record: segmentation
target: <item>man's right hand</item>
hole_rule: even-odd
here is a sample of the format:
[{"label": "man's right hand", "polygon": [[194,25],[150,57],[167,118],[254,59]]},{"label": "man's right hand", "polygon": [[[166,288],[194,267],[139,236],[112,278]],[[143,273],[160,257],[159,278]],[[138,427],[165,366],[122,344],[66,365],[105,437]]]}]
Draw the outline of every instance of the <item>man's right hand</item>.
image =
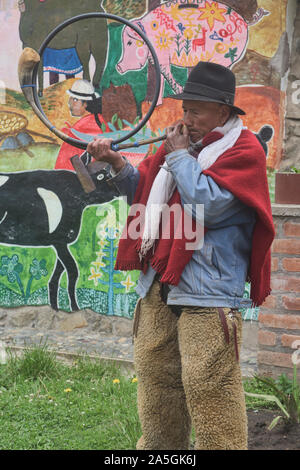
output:
[{"label": "man's right hand", "polygon": [[94,140],[88,144],[87,149],[86,149],[89,154],[93,156],[96,160],[100,161],[104,161],[110,164],[115,172],[119,172],[126,164],[125,160],[124,160],[119,152],[116,152],[111,149],[111,145],[113,141],[112,139],[104,138],[105,139],[94,138]]}]

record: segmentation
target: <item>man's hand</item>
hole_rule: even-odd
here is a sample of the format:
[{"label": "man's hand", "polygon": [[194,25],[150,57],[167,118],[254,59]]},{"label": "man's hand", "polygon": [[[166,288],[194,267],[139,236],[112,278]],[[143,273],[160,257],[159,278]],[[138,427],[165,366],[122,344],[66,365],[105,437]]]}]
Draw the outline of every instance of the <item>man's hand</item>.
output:
[{"label": "man's hand", "polygon": [[108,138],[102,139],[94,138],[94,140],[88,144],[87,148],[87,152],[93,156],[96,160],[100,161],[104,161],[110,164],[115,172],[119,172],[126,164],[126,163],[119,152],[116,152],[111,149],[111,144],[113,140]]},{"label": "man's hand", "polygon": [[189,145],[189,138],[188,131],[186,127],[182,121],[175,123],[175,125],[166,129],[167,138],[164,145],[165,150],[170,153],[176,150],[183,149],[187,149]]}]

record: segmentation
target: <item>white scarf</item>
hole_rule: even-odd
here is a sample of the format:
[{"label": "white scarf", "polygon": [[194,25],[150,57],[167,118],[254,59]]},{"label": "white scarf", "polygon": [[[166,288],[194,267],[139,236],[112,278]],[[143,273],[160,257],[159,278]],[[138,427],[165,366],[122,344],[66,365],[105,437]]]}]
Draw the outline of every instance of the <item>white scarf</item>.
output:
[{"label": "white scarf", "polygon": [[[166,161],[158,173],[153,183],[147,202],[145,216],[145,224],[140,251],[140,258],[144,257],[159,235],[159,229],[162,210],[171,197],[176,187],[176,183],[171,173],[168,168]],[[223,127],[217,127],[213,130],[223,134],[222,138],[208,145],[200,151],[197,160],[202,170],[206,170],[227,150],[233,147],[240,136],[243,129],[243,122],[238,116],[234,116],[227,121]],[[201,144],[201,140],[195,145]],[[193,146],[191,143],[191,149]]]}]

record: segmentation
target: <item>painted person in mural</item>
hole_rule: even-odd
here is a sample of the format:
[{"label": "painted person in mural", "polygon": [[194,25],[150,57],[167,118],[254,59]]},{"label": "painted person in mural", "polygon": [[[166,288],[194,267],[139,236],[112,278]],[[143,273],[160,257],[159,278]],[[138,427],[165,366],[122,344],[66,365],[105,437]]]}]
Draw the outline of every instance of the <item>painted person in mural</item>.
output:
[{"label": "painted person in mural", "polygon": [[[79,79],[74,82],[71,88],[67,90],[68,100],[68,104],[71,116],[80,118],[75,125],[71,126],[66,123],[68,127],[61,130],[71,137],[76,138],[76,136],[72,133],[72,129],[83,133],[102,134],[104,129],[108,131],[109,129],[102,115],[102,98],[99,93],[95,92],[93,85],[88,81],[83,79]],[[78,150],[69,144],[63,143],[60,149],[55,166],[56,169],[65,169],[74,170],[70,160],[70,158],[78,153]]]},{"label": "painted person in mural", "polygon": [[[246,113],[235,105],[235,76],[230,69],[216,63],[200,62],[192,69],[182,92],[171,97],[182,101],[183,119],[167,128],[167,138],[154,155],[147,158],[135,169],[119,153],[111,151],[109,139],[96,139],[86,148],[95,158],[111,163],[112,179],[127,198],[131,208],[119,246],[116,269],[126,270],[137,269],[141,271],[137,289],[140,298],[136,306],[134,322],[134,355],[138,384],[138,408],[143,434],[137,444],[137,449],[189,449],[191,425],[196,433],[195,449],[247,449],[247,417],[239,361],[242,327],[241,307],[260,306],[270,292],[270,248],[274,234],[266,172],[266,158],[262,147],[255,135],[244,126],[240,116]],[[243,298],[246,279],[251,283],[251,299]],[[189,230],[180,230],[186,221],[192,221]]]}]

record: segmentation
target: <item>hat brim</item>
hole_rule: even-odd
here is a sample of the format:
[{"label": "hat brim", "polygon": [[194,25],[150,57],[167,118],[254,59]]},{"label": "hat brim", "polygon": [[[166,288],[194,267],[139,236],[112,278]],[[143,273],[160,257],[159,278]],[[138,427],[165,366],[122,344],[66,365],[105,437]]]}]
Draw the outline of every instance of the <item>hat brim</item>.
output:
[{"label": "hat brim", "polygon": [[231,108],[238,114],[242,115],[246,115],[246,112],[244,111],[240,108],[236,106],[232,105],[228,103],[224,103],[223,101],[205,96],[201,96],[201,95],[184,92],[183,93],[172,95],[167,96],[167,98],[170,98],[178,100],[189,100],[194,101],[213,102],[218,103],[229,106]]},{"label": "hat brim", "polygon": [[[74,94],[71,90],[67,90],[67,94],[74,98],[84,101],[91,101],[93,100],[93,96],[83,96],[78,93]],[[100,98],[100,96],[97,92],[93,93],[95,94],[96,98]]]}]

